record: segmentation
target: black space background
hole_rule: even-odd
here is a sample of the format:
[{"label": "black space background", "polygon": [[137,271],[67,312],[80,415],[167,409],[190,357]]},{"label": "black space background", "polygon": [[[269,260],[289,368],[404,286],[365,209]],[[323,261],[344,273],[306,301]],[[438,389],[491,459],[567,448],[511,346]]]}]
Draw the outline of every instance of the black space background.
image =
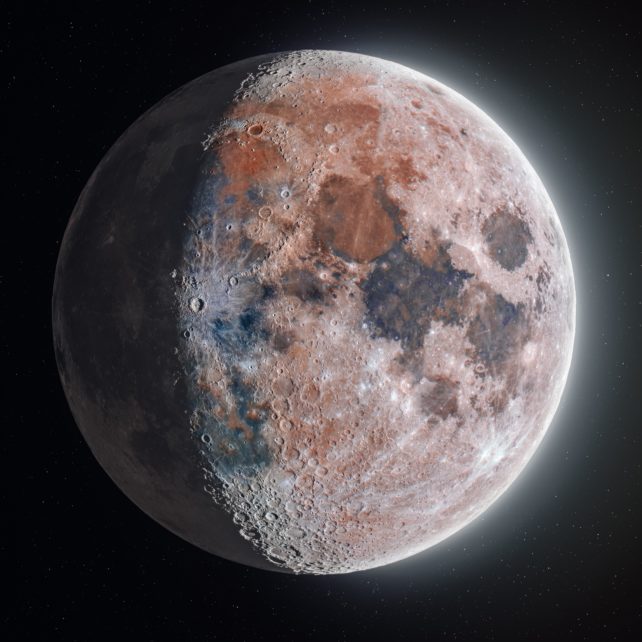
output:
[{"label": "black space background", "polygon": [[[10,596],[2,601],[10,639],[59,640],[454,640],[642,640],[640,531],[642,527],[641,423],[641,183],[640,25],[623,3],[487,2],[404,3],[266,2],[177,3],[173,10],[155,2],[119,7],[110,2],[15,4],[7,9],[0,45],[5,62],[2,195],[3,245],[3,368],[10,384],[5,402],[4,528],[8,536],[2,574]],[[293,577],[256,570],[213,557],[181,541],[148,518],[119,491],[95,461],[71,418],[57,375],[51,342],[50,301],[55,260],[66,223],[81,189],[109,146],[143,111],[176,87],[215,67],[259,53],[300,48],[342,49],[376,55],[413,66],[454,87],[489,112],[522,148],[540,174],[558,210],[571,248],[578,289],[578,330],[573,363],[563,401],[544,444],[512,489],[472,526],[425,553],[388,568],[335,577]]]}]

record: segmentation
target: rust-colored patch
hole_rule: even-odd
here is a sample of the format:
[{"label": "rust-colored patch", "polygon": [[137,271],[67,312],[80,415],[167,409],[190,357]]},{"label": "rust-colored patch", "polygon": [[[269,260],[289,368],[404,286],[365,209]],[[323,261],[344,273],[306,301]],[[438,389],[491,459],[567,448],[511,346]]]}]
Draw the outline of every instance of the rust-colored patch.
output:
[{"label": "rust-colored patch", "polygon": [[324,244],[330,246],[333,251],[343,257],[360,262],[369,262],[388,251],[396,240],[395,226],[392,220],[375,196],[375,186],[371,184],[359,184],[346,177],[332,174],[323,184],[315,208],[315,235]]},{"label": "rust-colored patch", "polygon": [[398,157],[391,171],[391,180],[386,181],[401,184],[408,188],[419,181],[427,179],[427,175],[417,169],[414,165],[410,157]]},{"label": "rust-colored patch", "polygon": [[356,148],[356,152],[350,157],[354,165],[361,173],[365,177],[370,177],[378,173],[385,164],[383,157],[376,150],[372,150],[366,147],[362,141],[358,141]]},{"label": "rust-colored patch", "polygon": [[[206,376],[201,376],[196,380],[196,384],[199,389],[210,394],[212,398],[217,401],[220,401],[222,395],[221,390],[218,386],[216,381],[212,380]],[[217,403],[216,408],[220,407]]]},{"label": "rust-colored patch", "polygon": [[453,129],[436,118],[432,116],[426,115],[423,119],[424,123],[434,131],[442,134],[448,137],[453,138],[457,138],[457,132],[453,130]]},{"label": "rust-colored patch", "polygon": [[259,102],[248,100],[237,103],[231,114],[231,118],[255,118],[257,114],[270,116],[279,119],[285,127],[296,126],[298,133],[303,135],[307,140],[315,145],[319,143],[319,137],[326,132],[325,127],[330,123],[334,128],[334,134],[340,135],[342,129],[352,131],[378,124],[381,110],[380,105],[365,94],[362,100],[355,101],[353,89],[363,85],[364,77],[353,74],[344,74],[330,77],[301,78],[297,84],[297,92],[326,96],[325,102],[301,100],[295,102],[279,97],[266,102]]},{"label": "rust-colored patch", "polygon": [[335,104],[331,104],[328,108],[317,111],[317,118],[324,123],[336,123],[345,127],[351,131],[367,126],[368,124],[378,122],[380,115],[380,105],[373,103],[346,101]]},{"label": "rust-colored patch", "polygon": [[249,442],[253,440],[254,436],[252,431],[245,421],[240,418],[236,407],[234,407],[229,409],[226,422],[227,427],[231,431],[238,431],[243,433],[245,440]]},{"label": "rust-colored patch", "polygon": [[277,167],[283,166],[284,160],[277,147],[267,139],[250,137],[247,133],[243,133],[237,142],[236,135],[228,135],[216,148],[227,182],[222,191],[222,195],[232,194],[236,195],[245,193],[252,185],[262,182],[273,183],[280,178]]},{"label": "rust-colored patch", "polygon": [[245,417],[248,421],[253,422],[257,422],[264,419],[269,409],[269,404],[266,402],[256,403],[252,402],[249,406],[246,412]]},{"label": "rust-colored patch", "polygon": [[275,98],[267,102],[260,102],[252,100],[247,100],[236,103],[230,113],[230,118],[240,119],[247,118],[254,118],[258,114],[265,114],[273,116],[283,120],[286,124],[290,122],[293,123],[296,118],[297,110],[291,103],[280,98]]}]

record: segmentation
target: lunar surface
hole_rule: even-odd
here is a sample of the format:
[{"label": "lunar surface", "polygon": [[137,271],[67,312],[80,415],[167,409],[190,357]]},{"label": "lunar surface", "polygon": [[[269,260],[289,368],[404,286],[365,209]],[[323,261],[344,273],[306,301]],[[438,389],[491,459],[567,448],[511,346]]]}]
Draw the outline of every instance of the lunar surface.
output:
[{"label": "lunar surface", "polygon": [[394,562],[432,546],[471,522],[505,491],[530,459],[553,419],[567,376],[574,338],[575,292],[568,247],[555,209],[536,173],[518,148],[489,117],[452,89],[411,69],[377,58],[332,51],[299,51],[256,57],[215,70],[178,89],[141,116],[113,146],[91,177],[71,217],[58,260],[53,299],[54,340],[61,378],[72,412],[95,457],[120,488],[144,511],[176,534],[206,550],[232,560],[276,571],[322,574],[351,572]]}]

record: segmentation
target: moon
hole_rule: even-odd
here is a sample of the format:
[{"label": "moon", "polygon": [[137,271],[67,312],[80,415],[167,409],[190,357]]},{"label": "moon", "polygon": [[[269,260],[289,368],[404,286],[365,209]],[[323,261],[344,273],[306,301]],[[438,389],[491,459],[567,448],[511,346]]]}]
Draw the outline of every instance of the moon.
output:
[{"label": "moon", "polygon": [[567,379],[575,331],[575,290],[569,251],[557,213],[539,178],[517,146],[485,113],[444,84],[399,64],[354,53],[308,50],[265,55],[222,67],[178,88],[139,118],[110,149],[88,181],[71,216],[58,257],[53,296],[54,343],[61,380],[75,420],[98,462],[128,497],[163,526],[202,549],[237,562],[282,572],[321,574],[345,573],[384,565],[423,551],[471,523],[511,485],[530,459],[550,425]]}]

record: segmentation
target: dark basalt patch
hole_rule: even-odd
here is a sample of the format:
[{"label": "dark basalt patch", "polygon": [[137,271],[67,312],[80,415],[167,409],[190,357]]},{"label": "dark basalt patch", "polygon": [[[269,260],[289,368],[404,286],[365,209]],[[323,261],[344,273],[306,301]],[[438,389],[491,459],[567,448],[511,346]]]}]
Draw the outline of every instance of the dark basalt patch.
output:
[{"label": "dark basalt patch", "polygon": [[443,419],[456,414],[458,409],[457,393],[459,386],[457,383],[445,378],[441,378],[436,381],[433,388],[428,392],[422,395],[421,400],[422,410],[428,415],[436,415]]},{"label": "dark basalt patch", "polygon": [[202,443],[201,447],[207,451],[210,461],[216,462],[216,468],[230,472],[239,466],[261,467],[270,465],[271,459],[270,451],[260,434],[268,415],[268,409],[256,401],[254,388],[245,381],[236,364],[243,358],[252,357],[254,347],[259,343],[270,345],[272,337],[265,325],[262,301],[270,296],[270,288],[261,288],[255,283],[255,289],[264,296],[256,296],[254,305],[247,305],[235,316],[217,316],[209,321],[209,327],[226,370],[230,398],[222,399],[217,393],[202,392],[197,396],[198,424]]},{"label": "dark basalt patch", "polygon": [[266,245],[254,241],[243,235],[240,236],[238,245],[239,255],[243,257],[239,265],[244,269],[248,269],[264,261],[267,257],[269,253]]},{"label": "dark basalt patch", "polygon": [[[253,432],[249,439],[251,441],[266,420],[268,415],[267,408],[259,405],[255,401],[252,388],[243,383],[242,379],[238,373],[234,373],[231,379],[231,386],[230,388],[236,402],[236,408],[239,419],[251,428]],[[245,441],[249,441],[246,437]]]},{"label": "dark basalt patch", "polygon": [[524,264],[528,255],[528,244],[532,242],[532,236],[528,225],[515,215],[503,210],[497,210],[484,222],[482,229],[490,256],[504,269],[512,271]]},{"label": "dark basalt patch", "polygon": [[261,436],[261,432],[268,416],[268,409],[266,405],[256,403],[252,388],[245,384],[237,370],[233,367],[230,378],[230,390],[234,401],[231,407],[223,409],[212,396],[202,396],[199,417],[199,431],[204,449],[208,451],[210,459],[215,461],[217,468],[230,471],[240,466],[246,466],[254,468],[268,466],[272,460],[269,448]]},{"label": "dark basalt patch", "polygon": [[536,280],[536,284],[539,292],[543,292],[548,286],[550,282],[551,278],[551,272],[548,263],[544,261],[542,265],[539,267]]},{"label": "dark basalt patch", "polygon": [[231,319],[222,317],[216,317],[210,323],[213,337],[222,353],[232,362],[236,358],[243,355],[259,341],[267,341],[270,335],[269,331],[263,326],[263,314],[260,309],[251,306],[246,308],[236,317]]},{"label": "dark basalt patch", "polygon": [[307,270],[301,269],[293,269],[283,274],[281,284],[284,294],[295,296],[303,302],[310,303],[321,303],[324,299],[324,284],[315,274]]},{"label": "dark basalt patch", "polygon": [[249,202],[254,204],[259,205],[264,203],[263,192],[262,187],[255,185],[246,190],[246,195]]},{"label": "dark basalt patch", "polygon": [[543,264],[538,270],[536,281],[538,292],[535,304],[534,309],[537,314],[541,314],[546,308],[546,295],[551,278],[551,273],[548,265],[545,261]]},{"label": "dark basalt patch", "polygon": [[528,322],[524,312],[524,307],[522,303],[516,305],[508,301],[500,294],[494,293],[489,296],[485,304],[469,325],[467,333],[467,338],[475,348],[475,356],[493,374],[499,373],[518,352],[528,336]]},{"label": "dark basalt patch", "polygon": [[[449,305],[456,301],[466,279],[473,275],[465,271],[454,269],[450,260],[440,269],[427,266],[404,251],[400,241],[388,252],[376,261],[376,267],[361,286],[367,310],[366,321],[372,330],[373,336],[400,341],[405,349],[414,350],[422,346],[424,336],[433,320],[442,318]],[[456,322],[460,319],[457,305],[451,305],[445,322]]]},{"label": "dark basalt patch", "polygon": [[279,352],[284,352],[287,350],[294,340],[294,334],[288,331],[284,332],[274,332],[272,343],[275,350]]}]

